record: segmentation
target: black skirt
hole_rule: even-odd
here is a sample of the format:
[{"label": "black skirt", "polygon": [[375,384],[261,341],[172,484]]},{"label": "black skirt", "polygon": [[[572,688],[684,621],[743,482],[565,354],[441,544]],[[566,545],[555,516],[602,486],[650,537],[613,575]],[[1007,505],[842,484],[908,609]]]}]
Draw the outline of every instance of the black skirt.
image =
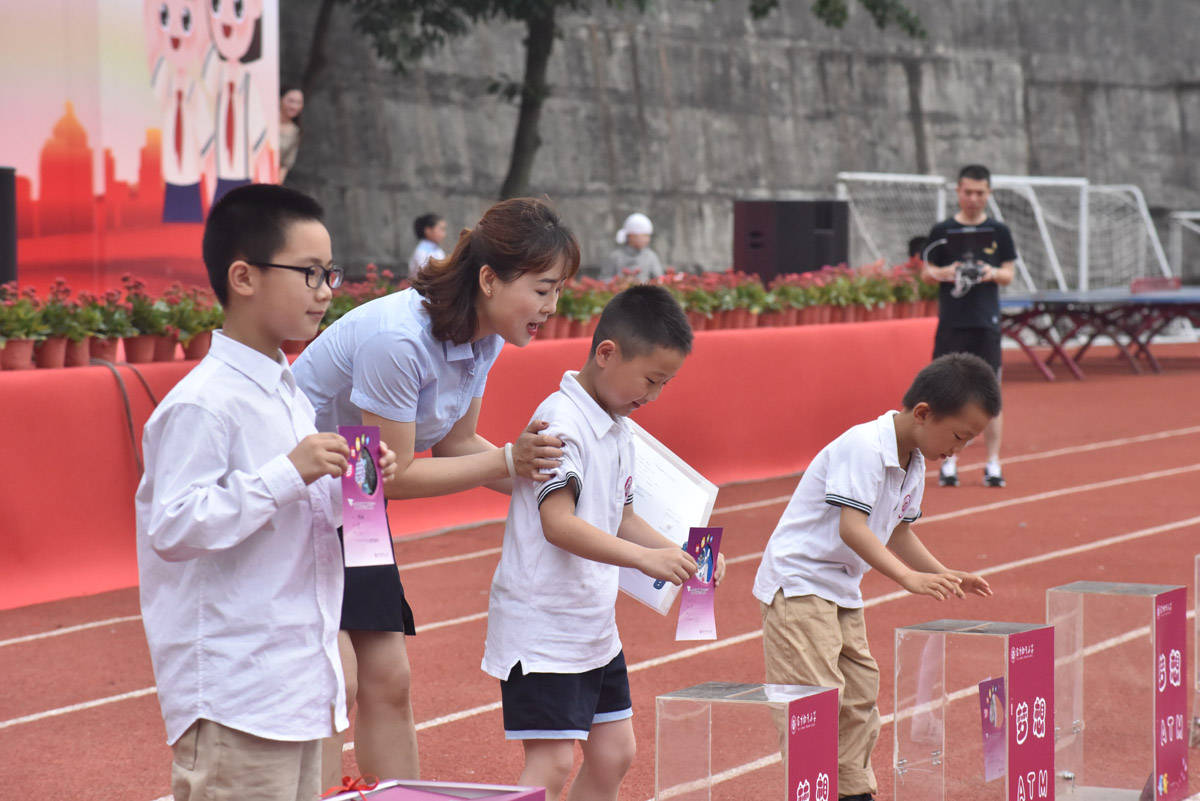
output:
[{"label": "black skirt", "polygon": [[[413,612],[407,602],[396,564],[344,568],[344,592],[340,628],[344,630],[395,631],[410,635],[416,634]],[[338,535],[342,539],[342,530],[339,526]]]}]

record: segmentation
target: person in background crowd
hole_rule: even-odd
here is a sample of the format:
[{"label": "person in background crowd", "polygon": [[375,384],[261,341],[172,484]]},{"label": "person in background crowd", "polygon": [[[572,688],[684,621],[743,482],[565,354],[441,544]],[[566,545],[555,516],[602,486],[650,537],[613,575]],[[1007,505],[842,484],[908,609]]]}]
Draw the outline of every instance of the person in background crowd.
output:
[{"label": "person in background crowd", "polygon": [[431,213],[426,213],[415,219],[413,225],[413,229],[418,242],[409,260],[409,274],[414,275],[431,259],[443,259],[447,256],[441,246],[445,238],[447,230],[445,219],[439,215]]},{"label": "person in background crowd", "polygon": [[632,271],[634,280],[642,282],[649,281],[664,274],[663,266],[657,254],[648,246],[653,232],[652,221],[644,214],[636,212],[626,218],[621,229],[616,234],[617,247],[610,254],[602,267],[601,278],[610,278],[620,275],[626,271]]},{"label": "person in background crowd", "polygon": [[284,183],[287,175],[294,165],[298,152],[302,129],[300,117],[304,104],[303,92],[296,86],[285,86],[281,92],[280,107],[279,140],[280,160],[279,183]]}]

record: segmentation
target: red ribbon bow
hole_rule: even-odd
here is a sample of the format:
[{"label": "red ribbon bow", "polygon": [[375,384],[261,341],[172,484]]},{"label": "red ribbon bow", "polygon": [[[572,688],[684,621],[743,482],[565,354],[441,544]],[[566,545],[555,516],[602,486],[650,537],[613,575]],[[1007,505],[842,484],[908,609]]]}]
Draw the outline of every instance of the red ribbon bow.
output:
[{"label": "red ribbon bow", "polygon": [[349,776],[343,776],[341,786],[331,787],[324,791],[321,796],[322,800],[345,792],[353,791],[358,792],[361,800],[365,801],[364,791],[374,790],[380,781],[374,776],[363,776],[353,779]]}]

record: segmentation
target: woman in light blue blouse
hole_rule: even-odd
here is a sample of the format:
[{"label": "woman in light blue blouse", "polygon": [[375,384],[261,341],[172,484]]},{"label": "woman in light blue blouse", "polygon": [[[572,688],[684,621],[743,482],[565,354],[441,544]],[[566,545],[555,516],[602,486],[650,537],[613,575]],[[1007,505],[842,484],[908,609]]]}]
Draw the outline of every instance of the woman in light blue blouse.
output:
[{"label": "woman in light blue blouse", "polygon": [[[320,335],[298,358],[293,368],[297,381],[316,409],[318,430],[334,430],[337,425],[379,425],[382,438],[397,455],[397,477],[385,485],[386,498],[400,499],[443,495],[482,486],[509,493],[513,476],[545,480],[540,471],[556,464],[562,442],[540,433],[546,424],[534,420],[514,441],[499,448],[475,432],[487,375],[505,342],[524,347],[555,308],[562,284],[577,272],[580,258],[577,240],[545,203],[534,199],[513,199],[493,205],[472,230],[464,230],[449,258],[431,260],[414,276],[412,287],[356,307]],[[346,568],[340,640],[346,677],[348,707],[358,702],[355,748],[360,774],[392,778],[416,778],[419,760],[410,700],[410,673],[404,637],[416,631],[396,565]],[[341,738],[334,737],[323,754],[324,787],[341,777]],[[431,449],[433,458],[414,459],[416,453]]]}]

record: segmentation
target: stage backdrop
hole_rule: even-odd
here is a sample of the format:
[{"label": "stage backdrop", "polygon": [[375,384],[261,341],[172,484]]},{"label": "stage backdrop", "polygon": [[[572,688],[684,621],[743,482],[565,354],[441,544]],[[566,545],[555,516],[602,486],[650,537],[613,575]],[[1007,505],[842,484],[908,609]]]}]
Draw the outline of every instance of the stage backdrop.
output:
[{"label": "stage backdrop", "polygon": [[139,274],[154,288],[176,281],[207,284],[199,254],[203,216],[214,197],[243,182],[275,180],[278,169],[278,0],[0,0],[0,110],[0,164],[17,170],[18,280],[42,290],[61,275],[77,290],[117,286],[123,272]]}]

